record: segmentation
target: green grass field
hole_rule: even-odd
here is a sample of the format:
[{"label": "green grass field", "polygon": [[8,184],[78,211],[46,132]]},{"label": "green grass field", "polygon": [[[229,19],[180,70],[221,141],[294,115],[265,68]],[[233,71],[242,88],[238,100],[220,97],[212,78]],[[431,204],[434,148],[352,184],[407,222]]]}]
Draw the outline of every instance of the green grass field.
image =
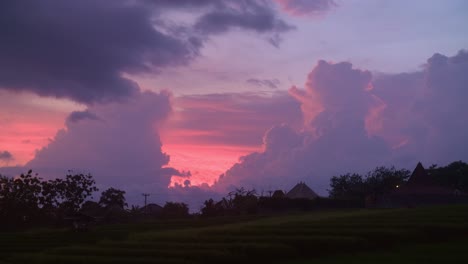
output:
[{"label": "green grass field", "polygon": [[367,263],[435,263],[468,262],[468,206],[451,206],[410,209],[337,211],[270,217],[194,220],[166,221],[134,225],[116,225],[99,227],[87,232],[79,233],[63,230],[39,230],[17,233],[0,233],[0,264],[9,263],[257,263],[294,263],[299,264],[314,263]]}]

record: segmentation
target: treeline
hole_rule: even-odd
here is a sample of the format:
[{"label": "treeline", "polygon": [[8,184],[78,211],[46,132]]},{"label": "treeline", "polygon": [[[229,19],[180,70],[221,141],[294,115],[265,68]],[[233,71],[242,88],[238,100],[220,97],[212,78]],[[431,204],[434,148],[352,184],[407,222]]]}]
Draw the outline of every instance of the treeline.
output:
[{"label": "treeline", "polygon": [[[245,190],[242,188],[230,193],[219,201],[215,201],[211,199],[205,201],[201,211],[201,216],[220,216],[265,213],[289,212],[294,211],[306,211],[326,209],[348,208],[357,207],[365,207],[367,198],[377,197],[388,193],[405,184],[411,175],[410,171],[406,169],[398,169],[394,167],[388,167],[380,166],[364,174],[350,173],[334,176],[330,180],[329,197],[319,197],[313,200],[307,199],[290,199],[281,191],[275,191],[271,197],[259,197],[254,190]],[[446,166],[440,167],[436,165],[430,166],[426,171],[431,179],[440,186],[443,186],[458,190],[463,193],[468,193],[468,164],[461,161],[456,161]]]},{"label": "treeline", "polygon": [[[353,173],[348,173],[337,176],[333,176],[330,180],[330,185],[329,194],[330,198],[353,200],[359,200],[364,201],[369,195],[377,196],[385,194],[393,190],[398,186],[404,185],[410,177],[411,172],[405,169],[397,169],[394,167],[378,167],[364,175]],[[436,165],[430,166],[426,171],[431,180],[440,186],[447,187],[458,190],[464,193],[468,193],[468,164],[461,161],[457,161],[449,164],[450,165],[440,167]]]},{"label": "treeline", "polygon": [[[93,194],[99,191],[91,174],[75,174],[70,170],[64,179],[44,180],[30,171],[15,178],[0,176],[0,228],[41,225],[62,224],[66,217],[80,214],[84,214],[107,222],[134,221],[150,217],[167,218],[182,218],[190,216],[187,204],[172,202],[168,202],[162,207],[157,206],[142,208],[136,206],[126,209],[125,191],[112,188],[103,191],[97,203],[91,200]],[[319,197],[313,200],[305,199],[290,199],[281,191],[275,191],[270,197],[260,196],[253,190],[237,189],[218,201],[211,199],[205,201],[199,213],[202,217],[225,216],[272,213],[296,211],[307,211],[321,209],[361,207],[365,206],[366,197],[381,195],[390,192],[399,186],[404,185],[410,176],[410,171],[393,167],[378,167],[365,174],[348,173],[341,175],[333,176],[330,181],[329,197]],[[430,166],[427,170],[428,176],[440,185],[456,189],[464,193],[468,193],[468,164],[458,161],[442,167],[435,165]]]},{"label": "treeline", "polygon": [[30,170],[26,173],[14,178],[0,176],[0,229],[6,229],[39,226],[61,226],[66,225],[84,215],[96,219],[104,223],[130,221],[147,216],[155,216],[169,218],[177,218],[189,216],[189,209],[186,204],[169,202],[157,212],[152,211],[147,213],[145,209],[134,205],[130,210],[125,210],[126,204],[125,191],[112,188],[103,191],[98,202],[90,200],[95,192],[99,191],[91,174],[75,174],[71,171],[62,179],[44,180]]},{"label": "treeline", "polygon": [[33,221],[37,224],[46,223],[53,219],[75,212],[80,209],[86,199],[98,190],[95,186],[95,182],[91,175],[69,173],[64,179],[44,180],[36,175],[32,175],[32,170],[15,178],[0,176],[0,221],[2,227],[11,226],[18,226]]},{"label": "treeline", "polygon": [[258,196],[255,190],[245,190],[243,187],[230,193],[219,201],[215,201],[211,199],[205,201],[200,213],[202,217],[229,216],[233,216],[255,214],[272,214],[290,212],[310,211],[314,210],[327,209],[350,208],[361,207],[360,202],[338,199],[334,199],[323,197],[318,197],[314,199],[300,198],[291,199],[286,196],[283,191],[279,190],[275,191],[271,196]]}]

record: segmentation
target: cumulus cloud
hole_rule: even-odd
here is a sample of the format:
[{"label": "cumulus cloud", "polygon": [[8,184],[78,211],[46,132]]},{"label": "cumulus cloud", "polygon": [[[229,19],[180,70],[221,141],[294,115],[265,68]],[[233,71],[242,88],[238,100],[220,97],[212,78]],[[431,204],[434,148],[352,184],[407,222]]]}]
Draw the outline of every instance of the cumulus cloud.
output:
[{"label": "cumulus cloud", "polygon": [[365,125],[366,114],[373,101],[368,89],[371,79],[371,72],[354,69],[350,63],[330,63],[320,60],[308,77],[305,89],[292,88],[290,94],[302,104],[302,110],[304,118],[304,125],[302,130],[298,130],[286,125],[278,125],[267,131],[264,137],[264,147],[262,152],[253,153],[244,157],[221,177],[215,185],[216,188],[227,189],[237,186],[260,188],[272,188],[287,189],[297,181],[307,179],[313,181],[312,185],[322,191],[326,188],[331,173],[339,173],[346,169],[361,171],[375,164],[385,163],[388,156],[389,150],[382,139],[367,136]]},{"label": "cumulus cloud", "polygon": [[[65,129],[60,130],[47,146],[37,151],[35,157],[23,167],[27,169],[32,169],[44,177],[62,177],[67,170],[73,170],[79,172],[90,172],[95,178],[98,184],[105,186],[125,187],[140,186],[151,183],[161,189],[168,187],[171,175],[186,176],[188,172],[180,172],[173,168],[165,168],[169,161],[169,156],[161,151],[162,144],[159,137],[158,129],[167,118],[171,111],[170,94],[164,92],[160,93],[146,92],[135,96],[124,103],[113,103],[91,106],[84,112],[93,113],[100,118],[82,118],[77,122],[67,122]],[[68,119],[77,114],[72,113]]]},{"label": "cumulus cloud", "polygon": [[268,130],[264,137],[263,150],[245,156],[222,175],[213,187],[223,190],[241,186],[249,188],[266,189],[288,189],[299,180],[306,181],[324,195],[331,176],[346,172],[363,172],[379,165],[395,165],[410,169],[419,161],[429,164],[444,164],[456,160],[468,160],[468,152],[464,146],[468,129],[468,121],[464,102],[467,94],[468,52],[462,51],[451,57],[439,54],[433,55],[423,67],[421,71],[396,74],[372,74],[368,71],[356,69],[348,62],[334,63],[320,61],[309,74],[304,90],[293,86],[290,90],[290,95],[300,102],[304,121],[304,127],[298,130],[287,125],[278,125]]},{"label": "cumulus cloud", "polygon": [[320,16],[337,6],[334,0],[275,0],[280,6],[283,11],[293,16],[310,17],[315,17]]},{"label": "cumulus cloud", "polygon": [[374,91],[385,103],[387,107],[379,114],[383,124],[377,134],[405,152],[407,157],[417,158],[433,163],[445,163],[455,160],[466,159],[467,153],[464,147],[465,136],[468,131],[468,122],[464,99],[468,94],[466,87],[468,68],[468,52],[463,50],[451,57],[439,54],[435,54],[430,58],[419,72],[380,76],[375,80]]},{"label": "cumulus cloud", "polygon": [[[225,32],[233,28],[249,30],[268,35],[277,40],[280,34],[293,28],[277,17],[271,5],[264,1],[128,1],[124,0],[106,1],[54,1],[50,0],[38,1],[17,0],[19,1],[1,1],[0,6],[0,38],[0,88],[15,91],[31,91],[39,95],[70,99],[87,104],[99,102],[120,101],[135,94],[138,90],[138,85],[125,76],[135,74],[154,73],[166,67],[185,65],[198,56],[204,40],[211,35]],[[195,7],[197,18],[192,25],[170,21],[162,15],[169,7],[178,10]]]},{"label": "cumulus cloud", "polygon": [[281,82],[277,79],[263,79],[251,78],[245,81],[247,82],[247,83],[261,88],[265,87],[273,89],[276,89],[280,83]]}]

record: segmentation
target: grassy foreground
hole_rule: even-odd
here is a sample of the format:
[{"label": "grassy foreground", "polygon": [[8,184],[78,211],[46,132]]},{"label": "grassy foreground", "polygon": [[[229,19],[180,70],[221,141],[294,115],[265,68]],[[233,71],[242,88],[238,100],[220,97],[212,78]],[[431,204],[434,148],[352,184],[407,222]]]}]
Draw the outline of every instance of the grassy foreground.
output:
[{"label": "grassy foreground", "polygon": [[219,219],[160,222],[136,225],[126,225],[104,226],[85,233],[77,233],[61,230],[40,230],[18,233],[0,233],[0,264],[11,263],[239,263],[344,263],[420,263],[427,263],[431,260],[459,260],[468,259],[468,250],[459,250],[468,246],[468,206],[451,206],[408,209],[343,211],[337,212],[320,212],[297,215],[242,220],[234,219],[237,223],[226,223],[234,220]]}]

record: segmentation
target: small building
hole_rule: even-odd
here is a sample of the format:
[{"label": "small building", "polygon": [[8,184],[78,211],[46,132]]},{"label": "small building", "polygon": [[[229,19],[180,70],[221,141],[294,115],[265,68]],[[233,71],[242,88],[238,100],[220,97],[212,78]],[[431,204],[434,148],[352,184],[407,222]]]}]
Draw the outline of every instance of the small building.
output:
[{"label": "small building", "polygon": [[300,182],[295,186],[288,192],[287,191],[286,197],[292,199],[308,199],[312,200],[318,198],[318,195],[309,187],[303,182]]},{"label": "small building", "polygon": [[386,208],[401,207],[412,207],[429,205],[444,204],[463,203],[468,202],[468,195],[465,194],[454,188],[443,186],[435,181],[427,172],[421,163],[419,162],[407,182],[407,183],[401,186],[395,186],[395,189],[389,193],[376,198],[371,207],[382,207]]},{"label": "small building", "polygon": [[151,215],[155,216],[161,214],[163,207],[160,206],[160,205],[153,203],[151,203],[144,206],[139,210],[144,214]]}]

